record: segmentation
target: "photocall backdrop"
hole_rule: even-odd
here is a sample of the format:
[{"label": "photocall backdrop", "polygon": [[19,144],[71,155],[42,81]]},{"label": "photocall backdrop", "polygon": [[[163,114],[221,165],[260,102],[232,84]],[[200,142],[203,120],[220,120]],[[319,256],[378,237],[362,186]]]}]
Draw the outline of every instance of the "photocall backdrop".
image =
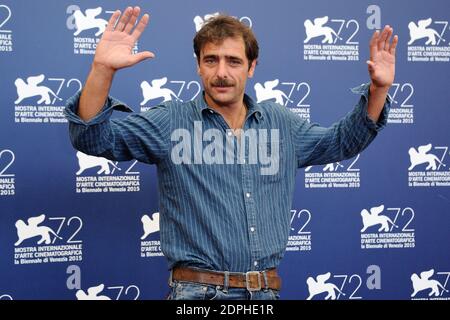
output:
[{"label": "photocall backdrop", "polygon": [[[360,98],[349,89],[369,81],[367,69],[368,43],[373,32],[388,23],[399,36],[396,77],[390,93],[393,99],[387,126],[364,152],[350,160],[299,170],[292,210],[291,230],[286,253],[279,270],[283,280],[282,299],[450,299],[450,156],[449,152],[450,4],[444,0],[426,1],[287,1],[226,0],[216,1],[60,1],[0,0],[0,299],[164,299],[168,292],[168,266],[159,246],[159,222],[156,168],[132,161],[119,163],[78,153],[70,144],[67,123],[62,112],[66,99],[81,89],[90,68],[96,45],[112,12],[130,5],[138,5],[151,15],[150,24],[134,49],[154,51],[156,58],[117,73],[110,93],[139,112],[169,99],[188,101],[202,93],[192,46],[192,38],[205,20],[216,12],[228,13],[252,27],[259,40],[260,57],[255,76],[248,83],[246,92],[259,101],[270,99],[307,120],[329,126],[350,111]],[[124,117],[117,111],[114,117]]]}]

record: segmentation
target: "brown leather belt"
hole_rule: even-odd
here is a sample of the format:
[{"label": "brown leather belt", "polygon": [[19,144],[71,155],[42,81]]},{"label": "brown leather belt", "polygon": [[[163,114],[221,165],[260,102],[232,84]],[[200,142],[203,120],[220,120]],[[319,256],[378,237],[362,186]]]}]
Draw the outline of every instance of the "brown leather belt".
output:
[{"label": "brown leather belt", "polygon": [[[228,273],[228,287],[241,288],[245,288],[250,291],[257,291],[268,288],[278,290],[281,288],[281,279],[274,268],[266,271],[251,271],[244,273],[236,273],[232,272]],[[221,286],[225,286],[225,280],[226,276],[225,272],[220,272],[180,267],[173,268],[172,280],[193,282]]]}]

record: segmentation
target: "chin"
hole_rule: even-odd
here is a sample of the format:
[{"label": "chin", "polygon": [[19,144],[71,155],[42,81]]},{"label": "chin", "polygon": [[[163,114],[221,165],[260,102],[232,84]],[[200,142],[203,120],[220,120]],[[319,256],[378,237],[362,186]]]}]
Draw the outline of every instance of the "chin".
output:
[{"label": "chin", "polygon": [[236,98],[218,97],[212,97],[214,101],[218,104],[223,105],[228,105],[232,104],[236,102]]}]

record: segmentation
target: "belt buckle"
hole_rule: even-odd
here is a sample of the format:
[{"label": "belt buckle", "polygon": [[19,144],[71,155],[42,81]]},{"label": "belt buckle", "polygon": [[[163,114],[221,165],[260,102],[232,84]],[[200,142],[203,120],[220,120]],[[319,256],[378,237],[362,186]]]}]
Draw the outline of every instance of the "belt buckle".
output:
[{"label": "belt buckle", "polygon": [[[246,289],[249,291],[260,291],[261,289],[261,275],[259,271],[249,271],[245,273],[246,283]],[[252,288],[250,285],[250,277],[255,274],[258,280],[258,285],[256,288]]]}]

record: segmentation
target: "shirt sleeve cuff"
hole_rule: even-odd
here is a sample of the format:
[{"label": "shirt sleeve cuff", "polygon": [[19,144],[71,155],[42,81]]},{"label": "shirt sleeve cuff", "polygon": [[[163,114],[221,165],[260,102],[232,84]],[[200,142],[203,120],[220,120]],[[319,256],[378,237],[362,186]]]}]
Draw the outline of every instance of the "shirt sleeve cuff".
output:
[{"label": "shirt sleeve cuff", "polygon": [[359,104],[358,103],[358,108],[360,108],[359,112],[364,122],[368,128],[377,131],[379,131],[385,127],[387,123],[388,116],[392,101],[392,97],[388,94],[386,98],[385,105],[384,103],[383,109],[377,122],[374,121],[369,117],[367,107],[368,107],[369,91],[370,83],[367,83],[351,89],[353,93],[361,95],[361,100]]},{"label": "shirt sleeve cuff", "polygon": [[64,114],[69,122],[75,123],[87,126],[98,124],[103,122],[110,118],[113,111],[114,110],[125,112],[133,112],[133,110],[131,109],[122,102],[112,97],[108,96],[104,105],[99,113],[94,117],[88,121],[85,121],[79,117],[77,113],[81,91],[78,91],[75,95],[68,99],[64,110]]}]

